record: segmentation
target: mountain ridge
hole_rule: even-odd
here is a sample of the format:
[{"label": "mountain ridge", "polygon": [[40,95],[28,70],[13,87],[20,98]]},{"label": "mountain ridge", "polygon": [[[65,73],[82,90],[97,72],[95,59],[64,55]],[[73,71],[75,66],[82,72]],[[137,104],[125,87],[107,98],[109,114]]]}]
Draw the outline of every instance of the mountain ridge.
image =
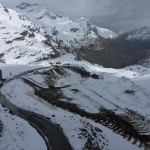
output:
[{"label": "mountain ridge", "polygon": [[139,28],[138,28],[131,31],[127,32],[123,34],[120,35],[125,38],[127,40],[146,40],[150,41],[150,27],[146,26],[143,27]]},{"label": "mountain ridge", "polygon": [[84,45],[88,45],[91,43],[95,43],[95,40],[103,38],[113,38],[118,35],[111,31],[110,30],[97,27],[90,23],[88,19],[82,18],[78,20],[74,21],[66,17],[59,16],[51,12],[47,9],[36,4],[31,5],[27,3],[22,3],[21,5],[17,6],[17,10],[21,8],[21,12],[23,9],[25,13],[21,14],[11,9],[8,9],[1,5],[1,13],[2,15],[0,19],[1,23],[0,25],[1,43],[1,55],[0,53],[1,62],[12,63],[21,63],[26,64],[35,61],[57,57],[67,52],[76,53],[74,50],[79,48]]},{"label": "mountain ridge", "polygon": [[136,29],[132,31],[124,33],[115,38],[111,39],[102,39],[97,41],[94,45],[92,44],[88,46],[82,47],[78,52],[79,56],[84,59],[91,62],[92,63],[97,63],[104,66],[104,67],[121,68],[132,65],[139,64],[149,68],[150,64],[150,41],[149,43],[150,37],[149,39],[150,31],[149,33],[150,29],[149,27],[145,27],[137,29]]},{"label": "mountain ridge", "polygon": [[[140,60],[144,59],[150,47],[150,42],[146,40],[130,40],[117,35],[113,32],[106,29],[100,28],[90,23],[90,20],[83,18],[71,20],[70,18],[57,15],[36,4],[26,4],[24,3],[13,10],[0,6],[0,17],[0,60],[4,62],[0,64],[0,69],[2,81],[0,81],[0,138],[1,140],[0,149],[13,149],[18,150],[23,149],[34,150],[45,150],[48,140],[53,150],[60,143],[66,145],[61,139],[60,133],[58,133],[58,137],[51,139],[47,130],[51,129],[52,136],[55,136],[56,132],[48,123],[52,123],[61,128],[60,132],[67,137],[66,142],[71,144],[71,149],[80,150],[84,149],[97,150],[114,150],[118,149],[127,150],[142,150],[150,147],[150,91],[149,83],[150,79],[150,69],[139,65],[134,65]],[[26,118],[33,121],[33,125],[23,119],[17,117],[18,113],[22,115]],[[34,129],[37,124],[41,132],[43,137]],[[40,116],[44,119],[36,119],[34,114]],[[105,67],[114,67],[112,68],[103,68]],[[33,112],[28,114],[27,112]]]},{"label": "mountain ridge", "polygon": [[[64,17],[56,14],[52,12],[46,8],[36,4],[22,3],[16,6],[16,10],[20,13],[15,12],[15,16],[21,16],[17,18],[11,15],[12,11],[2,6],[3,10],[6,16],[1,12],[7,19],[9,23],[7,26],[1,16],[1,31],[2,37],[1,41],[2,45],[2,51],[0,55],[1,62],[12,63],[23,63],[23,64],[46,59],[58,57],[69,52],[74,54],[81,58],[93,63],[97,63],[106,67],[113,67],[118,68],[125,67],[129,65],[138,64],[138,63],[145,66],[149,66],[149,52],[150,46],[149,42],[149,38],[150,27],[145,27],[141,28],[119,35],[110,30],[98,27],[92,24],[89,19],[83,18],[70,19],[69,17]],[[11,29],[10,33],[4,31],[9,30],[2,28],[5,26]],[[21,21],[22,26],[15,25]],[[5,11],[11,11],[9,13]],[[13,27],[17,26],[17,29]],[[12,19],[8,19],[12,17]]]},{"label": "mountain ridge", "polygon": [[105,38],[113,38],[118,36],[117,34],[110,30],[98,27],[92,24],[89,19],[87,19],[83,17],[74,19],[70,19],[69,17],[64,17],[56,14],[52,12],[46,8],[36,4],[31,5],[27,3],[21,3],[23,4],[17,6],[17,11],[21,12],[23,14],[39,26],[45,28],[50,36],[52,36],[53,40],[57,40],[55,39],[58,38],[58,40],[62,40],[65,44],[71,48],[73,45],[73,47],[77,47],[84,44],[89,43],[90,43],[92,39],[95,39],[100,37]]}]

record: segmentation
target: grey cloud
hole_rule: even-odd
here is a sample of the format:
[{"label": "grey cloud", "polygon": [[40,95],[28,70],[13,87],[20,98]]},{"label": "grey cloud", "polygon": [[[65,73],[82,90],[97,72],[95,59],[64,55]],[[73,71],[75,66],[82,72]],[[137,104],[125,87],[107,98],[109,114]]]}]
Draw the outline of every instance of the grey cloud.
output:
[{"label": "grey cloud", "polygon": [[145,25],[146,26],[150,26],[150,1],[148,0],[29,0],[13,0],[10,2],[11,0],[0,0],[0,3],[4,4],[9,7],[13,8],[17,4],[22,3],[20,2],[39,3],[47,7],[52,11],[61,15],[63,15],[71,17],[80,17],[82,16],[90,18],[97,25],[111,29],[118,32],[125,30],[129,30],[137,27],[137,28]]}]

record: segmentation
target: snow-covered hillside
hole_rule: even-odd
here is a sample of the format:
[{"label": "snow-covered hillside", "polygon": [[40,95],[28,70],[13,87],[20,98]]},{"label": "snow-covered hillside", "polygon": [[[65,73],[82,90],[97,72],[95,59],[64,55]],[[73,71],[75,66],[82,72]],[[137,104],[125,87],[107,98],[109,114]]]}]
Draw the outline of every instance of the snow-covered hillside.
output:
[{"label": "snow-covered hillside", "polygon": [[[136,84],[136,79],[140,79],[142,76],[142,68],[138,73],[138,70],[129,68],[119,70],[115,69],[110,69],[104,68],[84,62],[76,62],[67,54],[68,61],[65,61],[65,57],[60,58],[55,62],[61,61],[62,63],[55,68],[55,66],[51,66],[50,68],[40,70],[32,73],[32,72],[22,76],[32,82],[44,87],[49,77],[51,81],[50,84],[55,84],[56,87],[62,87],[63,97],[59,99],[57,103],[62,102],[68,103],[68,107],[73,104],[75,104],[85,112],[94,114],[102,111],[103,108],[114,111],[118,115],[124,115],[128,114],[128,110],[133,110],[133,111],[146,116],[146,120],[141,123],[144,128],[147,126],[147,135],[149,132],[148,120],[150,115],[149,108],[149,101],[150,95],[148,91],[143,89],[140,84]],[[121,136],[113,132],[108,127],[101,124],[96,123],[91,119],[75,113],[67,108],[67,106],[65,110],[61,105],[59,107],[50,102],[44,100],[40,98],[34,93],[34,88],[30,84],[26,84],[23,79],[16,79],[4,85],[1,91],[6,97],[9,101],[21,108],[35,112],[44,116],[50,119],[54,124],[59,124],[66,136],[68,137],[71,144],[75,150],[86,149],[86,145],[87,146],[99,149],[100,148],[104,150],[107,149],[112,150],[116,149],[120,150],[120,149],[124,150],[129,149],[133,150],[144,149],[143,147],[139,148],[137,147],[141,143],[137,142],[135,146],[130,143],[134,140],[128,141]],[[90,72],[91,76],[87,77],[82,77],[81,73],[70,68],[63,67],[64,65],[69,63],[70,60],[70,66],[75,67],[80,67],[84,68]],[[9,65],[8,75],[10,74],[9,70],[11,70],[12,76],[15,75],[15,71],[10,67],[14,68],[16,66],[11,66]],[[22,66],[24,69],[24,71],[31,70],[31,67]],[[98,78],[93,78],[92,74],[96,74]],[[43,65],[48,66],[49,63],[45,63],[41,62]],[[3,64],[3,70],[5,70],[8,66],[4,67]],[[92,145],[87,144],[90,140]],[[127,90],[132,92],[130,93],[126,93]],[[147,69],[147,75],[149,72]],[[137,118],[139,122],[140,118]],[[53,62],[55,64],[54,59]]]},{"label": "snow-covered hillside", "polygon": [[126,34],[126,39],[129,40],[150,40],[150,27],[141,27],[143,28],[136,29],[127,33]]},{"label": "snow-covered hillside", "polygon": [[[6,8],[0,4],[0,61],[0,70],[2,70],[2,77],[7,80],[0,84],[0,102],[7,108],[9,103],[17,108],[17,112],[13,113],[0,105],[0,149],[9,150],[13,149],[17,150],[22,149],[29,149],[27,150],[39,149],[46,150],[47,142],[51,140],[59,145],[59,141],[63,137],[59,137],[56,141],[47,137],[47,129],[43,127],[43,122],[47,124],[47,121],[60,127],[67,140],[75,150],[143,150],[150,146],[150,81],[150,69],[140,66],[131,66],[121,69],[105,68],[96,64],[92,64],[77,57],[74,49],[87,44],[94,43],[98,38],[98,42],[103,40],[117,37],[117,34],[109,30],[95,26],[88,20],[84,18],[74,19],[57,15],[47,9],[36,4],[31,4],[23,3],[16,7],[16,11]],[[24,116],[23,119],[16,117],[18,111]],[[35,114],[45,120],[39,120],[30,114]],[[35,124],[40,126],[40,130],[36,128],[43,136],[35,130]],[[30,118],[34,124],[31,126]],[[54,140],[57,137],[53,136]],[[28,124],[25,120],[29,121]]]},{"label": "snow-covered hillside", "polygon": [[148,50],[147,54],[146,52],[146,57],[139,61],[138,64],[139,64],[148,68],[150,68],[150,50]]},{"label": "snow-covered hillside", "polygon": [[[69,140],[74,149],[79,150],[84,149],[88,144],[89,139],[92,147],[112,150],[117,149],[129,149],[133,150],[144,149],[144,147],[137,148],[140,144],[138,140],[130,139],[127,143],[127,140],[110,129],[104,123],[95,123],[94,119],[84,115],[89,114],[93,114],[92,116],[102,112],[104,109],[115,112],[118,117],[133,117],[134,124],[133,125],[137,131],[149,135],[150,131],[149,118],[150,120],[150,113],[149,109],[150,104],[149,100],[150,98],[149,76],[150,70],[141,66],[133,66],[122,69],[104,68],[100,66],[91,64],[84,61],[76,61],[74,55],[68,54],[59,58],[51,60],[52,67],[49,61],[42,61],[31,64],[34,66],[7,65],[1,64],[1,67],[4,72],[4,76],[8,79],[23,72],[27,74],[21,75],[22,79],[15,79],[7,83],[2,87],[1,92],[5,95],[8,100],[20,108],[35,112],[35,113],[40,114],[50,119],[54,124],[59,124],[65,134]],[[50,86],[60,87],[61,91],[59,91],[59,99],[57,99],[57,104],[52,101],[48,101],[35,94],[33,85],[26,83],[23,79],[26,79],[34,83],[39,86],[46,88]],[[37,71],[27,72],[27,70],[31,70],[41,68],[41,66],[50,67]],[[55,99],[55,94],[51,97],[52,100]],[[15,68],[21,71],[16,72]],[[74,111],[73,107],[77,107],[78,107]],[[131,145],[133,140],[135,145]],[[67,104],[65,107],[61,104]],[[49,88],[49,92],[53,89]],[[75,145],[77,141],[79,144]]]},{"label": "snow-covered hillside", "polygon": [[133,80],[135,83],[139,85],[145,89],[145,91],[150,91],[150,68],[147,68],[140,65],[134,65],[136,66],[131,66],[124,68],[131,71],[134,71],[140,74],[140,76],[134,77]]},{"label": "snow-covered hillside", "polygon": [[21,13],[17,13],[16,11],[3,7],[5,6],[0,5],[0,11],[1,15],[0,20],[0,37],[1,35],[0,44],[1,48],[0,55],[0,61],[7,63],[13,63],[26,64],[30,62],[39,60],[43,59],[47,59],[52,57],[56,57],[62,54],[66,51],[72,51],[74,48],[78,48],[83,45],[93,43],[95,42],[95,40],[101,37],[106,38],[113,38],[118,35],[109,30],[94,26],[88,19],[83,18],[72,20],[66,17],[59,16],[51,12],[47,8],[41,7],[36,4],[31,5],[29,4],[23,3],[15,9]]},{"label": "snow-covered hillside", "polygon": [[82,17],[83,18],[74,19],[72,20],[68,17],[64,17],[56,14],[45,8],[38,5],[39,4],[34,4],[22,3],[21,5],[17,6],[17,11],[18,11],[23,14],[31,20],[40,27],[44,29],[48,35],[50,35],[52,39],[56,42],[60,42],[60,44],[69,46],[70,47],[78,47],[81,45],[92,43],[93,41],[99,37],[108,38],[112,38],[117,37],[117,34],[107,29],[102,28],[95,26],[87,19]]},{"label": "snow-covered hillside", "polygon": [[[0,119],[2,122],[2,132],[0,138],[0,149],[3,150],[13,150],[13,149],[17,150],[26,149],[30,150],[34,149],[39,150],[46,150],[46,146],[44,141],[40,135],[38,134],[36,130],[29,125],[28,122],[27,122],[20,118],[11,114],[8,109],[5,108],[0,105]],[[37,139],[35,140],[32,139]]]},{"label": "snow-covered hillside", "polygon": [[53,53],[53,51],[51,47],[45,45],[43,41],[47,40],[46,39],[43,35],[40,34],[40,30],[31,22],[26,19],[23,15],[19,14],[15,11],[10,9],[8,9],[0,5],[0,15],[1,13],[0,20],[0,58],[2,62],[9,63],[15,63],[26,64],[30,62],[35,61],[41,58],[48,57]]}]

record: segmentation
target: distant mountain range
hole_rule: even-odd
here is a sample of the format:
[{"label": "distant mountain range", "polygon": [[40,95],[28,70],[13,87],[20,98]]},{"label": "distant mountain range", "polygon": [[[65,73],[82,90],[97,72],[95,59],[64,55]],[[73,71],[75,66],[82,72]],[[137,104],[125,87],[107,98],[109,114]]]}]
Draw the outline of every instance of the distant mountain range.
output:
[{"label": "distant mountain range", "polygon": [[121,35],[124,36],[125,39],[130,40],[146,40],[150,41],[150,27],[145,27],[147,26],[137,29],[134,30],[123,34]]},{"label": "distant mountain range", "polygon": [[95,44],[91,44],[88,46],[82,47],[78,52],[80,57],[89,61],[93,63],[97,63],[102,65],[106,67],[120,68],[125,67],[130,65],[139,64],[149,67],[150,65],[150,27],[144,27],[142,28],[136,29],[132,31],[128,32],[127,32],[116,37],[111,39],[102,39],[98,40]]},{"label": "distant mountain range", "polygon": [[110,67],[119,68],[138,63],[143,64],[149,67],[150,34],[150,27],[145,27],[138,29],[119,35],[114,32],[104,28],[98,27],[92,24],[89,19],[84,18],[70,19],[69,17],[65,17],[57,15],[46,8],[42,7],[36,4],[21,3],[23,4],[18,5],[15,10],[8,9],[1,5],[0,8],[1,17],[0,18],[0,34],[2,38],[0,40],[1,51],[0,54],[0,61],[8,63],[19,63],[26,64],[35,61],[52,58],[58,57],[66,53],[72,53],[78,56],[78,58],[87,60],[93,63],[97,63],[106,67]]}]

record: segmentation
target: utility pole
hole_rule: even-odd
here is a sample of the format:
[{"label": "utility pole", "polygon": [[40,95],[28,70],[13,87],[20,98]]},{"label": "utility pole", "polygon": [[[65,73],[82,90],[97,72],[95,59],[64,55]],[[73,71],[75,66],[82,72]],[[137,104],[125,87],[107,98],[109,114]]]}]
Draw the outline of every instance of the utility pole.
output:
[{"label": "utility pole", "polygon": [[0,70],[0,81],[2,81],[2,70]]}]

